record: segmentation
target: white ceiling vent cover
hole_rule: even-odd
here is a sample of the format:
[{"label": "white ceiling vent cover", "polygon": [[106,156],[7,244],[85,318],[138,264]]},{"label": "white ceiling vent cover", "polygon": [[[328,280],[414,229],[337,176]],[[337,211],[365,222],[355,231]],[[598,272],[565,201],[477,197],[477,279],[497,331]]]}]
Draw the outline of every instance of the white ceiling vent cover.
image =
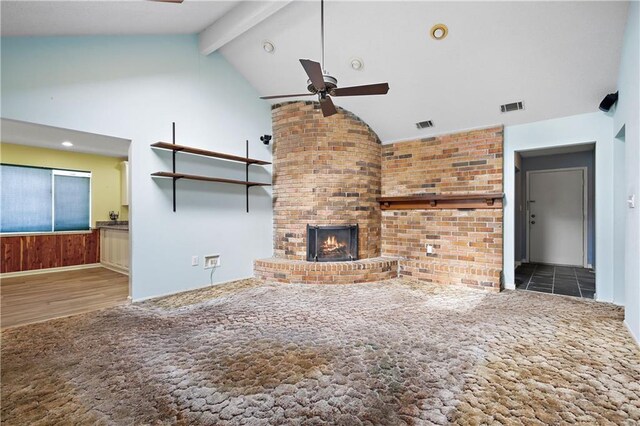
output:
[{"label": "white ceiling vent cover", "polygon": [[424,121],[416,123],[416,127],[419,129],[428,128],[433,127],[434,123],[430,120],[426,120],[428,121]]},{"label": "white ceiling vent cover", "polygon": [[501,105],[500,108],[501,112],[503,113],[521,110],[525,109],[524,108],[523,101],[517,101],[519,102],[515,102]]}]

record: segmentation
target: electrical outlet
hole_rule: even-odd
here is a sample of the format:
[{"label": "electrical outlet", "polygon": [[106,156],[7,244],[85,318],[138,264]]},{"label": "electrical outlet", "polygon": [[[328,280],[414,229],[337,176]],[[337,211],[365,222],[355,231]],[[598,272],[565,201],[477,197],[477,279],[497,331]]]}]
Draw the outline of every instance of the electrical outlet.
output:
[{"label": "electrical outlet", "polygon": [[193,266],[197,266],[199,262],[199,258],[196,254],[196,256],[192,256],[192,258],[191,265]]},{"label": "electrical outlet", "polygon": [[221,264],[220,259],[220,255],[218,254],[215,254],[211,255],[205,255],[204,258],[204,269],[210,269],[219,267]]},{"label": "electrical outlet", "polygon": [[434,250],[434,249],[433,245],[429,244],[426,245],[427,253],[428,254],[433,254]]}]

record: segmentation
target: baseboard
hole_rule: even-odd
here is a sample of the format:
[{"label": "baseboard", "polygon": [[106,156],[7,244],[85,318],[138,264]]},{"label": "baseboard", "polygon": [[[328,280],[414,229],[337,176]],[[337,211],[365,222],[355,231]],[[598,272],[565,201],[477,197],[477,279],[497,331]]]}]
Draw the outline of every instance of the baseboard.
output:
[{"label": "baseboard", "polygon": [[101,263],[100,266],[115,272],[120,273],[124,275],[129,275],[129,271],[128,269],[106,263]]},{"label": "baseboard", "polygon": [[254,278],[254,275],[249,277],[241,278],[236,278],[229,280],[220,282],[212,283],[214,284],[209,283],[199,286],[197,286],[183,290],[156,295],[140,298],[132,299],[132,302],[135,303],[153,299],[176,295],[187,292],[225,284],[241,280],[250,279]]},{"label": "baseboard", "polygon": [[639,347],[640,347],[640,336],[636,336],[631,329],[631,328],[625,319],[623,322],[629,333],[632,337],[632,338]]},{"label": "baseboard", "polygon": [[94,268],[103,266],[99,263],[94,263],[92,264],[75,265],[69,266],[52,268],[40,269],[24,271],[20,271],[5,273],[0,274],[0,279],[16,277],[49,273],[57,272],[61,272]]}]

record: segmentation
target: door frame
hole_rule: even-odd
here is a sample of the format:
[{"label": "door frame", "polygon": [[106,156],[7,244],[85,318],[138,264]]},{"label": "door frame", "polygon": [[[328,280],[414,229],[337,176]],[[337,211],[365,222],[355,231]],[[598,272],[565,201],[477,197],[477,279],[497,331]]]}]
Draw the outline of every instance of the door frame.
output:
[{"label": "door frame", "polygon": [[584,269],[588,267],[588,182],[588,172],[587,167],[569,167],[565,168],[559,168],[539,170],[531,170],[526,172],[525,212],[526,234],[526,260],[528,264],[530,261],[530,228],[529,224],[530,216],[530,205],[529,201],[530,183],[530,174],[535,173],[557,172],[578,170],[582,171],[583,177],[583,265]]}]

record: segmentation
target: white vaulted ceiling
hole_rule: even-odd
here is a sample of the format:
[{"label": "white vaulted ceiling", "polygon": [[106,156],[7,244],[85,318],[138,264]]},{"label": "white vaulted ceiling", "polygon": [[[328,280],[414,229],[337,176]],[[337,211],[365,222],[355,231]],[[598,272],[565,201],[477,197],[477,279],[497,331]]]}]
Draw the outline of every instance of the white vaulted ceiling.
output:
[{"label": "white vaulted ceiling", "polygon": [[136,34],[190,34],[199,32],[222,16],[240,1],[186,1],[182,4],[146,1],[98,0],[78,0],[72,1],[60,0],[48,1],[2,0],[2,36],[52,36],[75,35],[113,35]]},{"label": "white vaulted ceiling", "polygon": [[[413,138],[497,124],[511,125],[595,111],[605,94],[616,91],[620,53],[628,3],[611,1],[575,2],[458,2],[340,1],[326,0],[325,5],[326,68],[342,87],[387,81],[391,87],[388,95],[345,98],[334,98],[335,103],[355,113],[371,126],[384,142]],[[219,2],[186,0],[180,5],[145,1],[25,2],[2,1],[2,35],[137,34],[201,33],[201,45],[216,29],[233,28],[239,8],[251,2]],[[266,18],[255,19],[247,32],[238,31],[219,51],[262,95],[304,93],[307,79],[298,59],[320,60],[320,2],[295,0]],[[445,23],[449,29],[448,38],[436,42],[429,35],[429,30],[435,23]],[[499,105],[524,100],[525,110],[500,114]],[[364,68],[357,72],[350,67],[350,60],[355,57],[363,59]],[[418,130],[415,122],[433,120],[434,128]],[[274,43],[274,54],[266,53],[261,46],[266,39]],[[231,38],[228,31],[217,40]]]},{"label": "white vaulted ceiling", "polygon": [[[616,2],[325,2],[325,68],[344,86],[389,81],[389,95],[333,99],[336,104],[352,111],[372,126],[384,142],[424,136],[496,124],[515,124],[596,111],[603,96],[615,90],[627,4]],[[320,59],[320,2],[294,2],[269,19],[259,24],[221,49],[224,56],[257,88],[261,95],[304,93],[307,80],[298,58]],[[429,36],[429,30],[435,23],[445,23],[449,29],[448,37],[437,42]],[[504,114],[500,114],[499,105],[524,100],[525,110]],[[351,57],[363,58],[365,66],[361,72],[350,68]],[[277,48],[273,55],[262,51],[262,40],[271,40]],[[414,123],[432,119],[434,128],[419,130]]]}]

